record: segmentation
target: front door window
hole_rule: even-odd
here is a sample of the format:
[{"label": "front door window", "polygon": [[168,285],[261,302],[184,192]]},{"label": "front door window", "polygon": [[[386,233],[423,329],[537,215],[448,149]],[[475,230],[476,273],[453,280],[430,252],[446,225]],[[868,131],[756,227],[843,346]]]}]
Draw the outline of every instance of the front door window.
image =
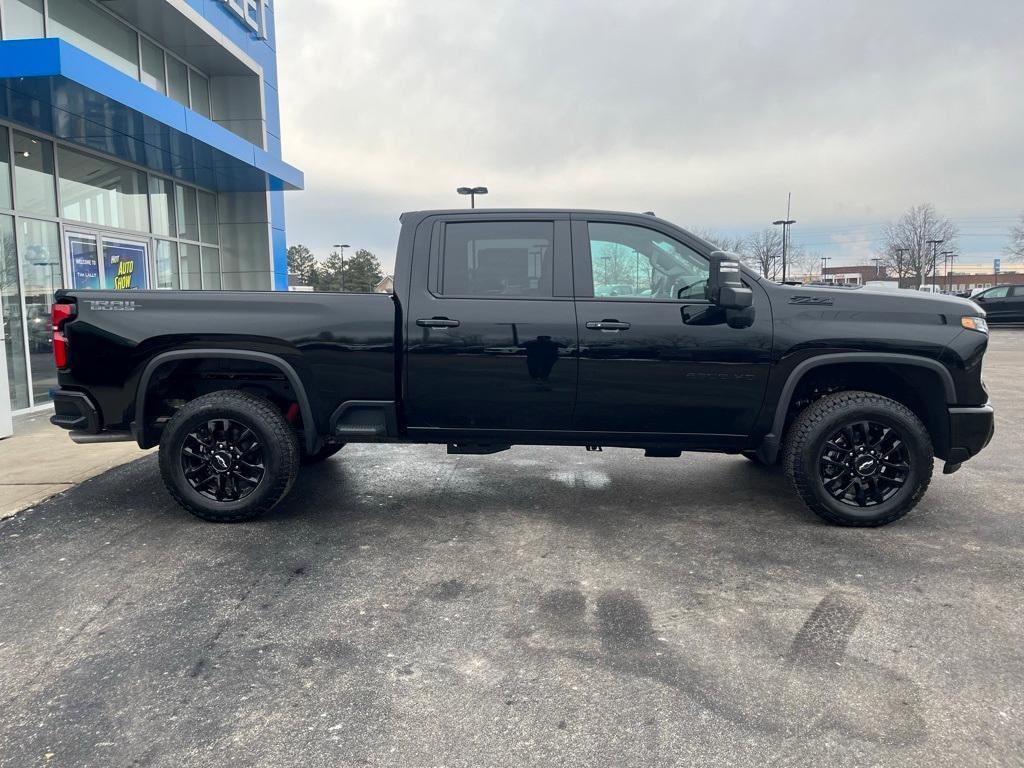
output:
[{"label": "front door window", "polygon": [[654,230],[639,226],[613,223],[590,222],[589,233],[594,296],[600,298],[645,299],[704,299],[704,290],[709,274],[708,260],[676,240]]}]

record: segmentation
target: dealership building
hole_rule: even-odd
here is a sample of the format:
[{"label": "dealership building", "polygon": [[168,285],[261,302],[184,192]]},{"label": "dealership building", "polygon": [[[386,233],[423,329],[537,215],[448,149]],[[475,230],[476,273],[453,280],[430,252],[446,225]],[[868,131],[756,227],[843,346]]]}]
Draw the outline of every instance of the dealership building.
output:
[{"label": "dealership building", "polygon": [[273,4],[263,0],[0,0],[0,294],[4,336],[0,349],[0,437],[4,415],[46,406],[56,378],[50,349],[48,319],[52,293],[59,288],[143,289],[287,289],[284,191],[303,188],[303,173],[282,161]]}]

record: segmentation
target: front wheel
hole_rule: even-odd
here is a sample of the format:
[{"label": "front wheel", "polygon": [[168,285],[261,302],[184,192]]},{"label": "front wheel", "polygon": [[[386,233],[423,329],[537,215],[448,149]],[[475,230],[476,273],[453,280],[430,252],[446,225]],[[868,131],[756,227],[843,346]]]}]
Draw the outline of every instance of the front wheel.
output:
[{"label": "front wheel", "polygon": [[799,495],[811,510],[830,523],[846,526],[867,527],[880,526],[902,518],[915,506],[927,489],[933,471],[933,447],[926,428],[912,411],[896,401],[869,392],[847,391],[832,394],[812,403],[797,418],[790,429],[785,452],[785,468]]},{"label": "front wheel", "polygon": [[282,412],[266,399],[238,391],[221,391],[205,395],[189,402],[175,413],[165,427],[160,440],[159,461],[162,478],[172,497],[187,510],[198,517],[213,522],[239,522],[252,519],[275,506],[290,490],[299,469],[299,445],[294,431]]}]

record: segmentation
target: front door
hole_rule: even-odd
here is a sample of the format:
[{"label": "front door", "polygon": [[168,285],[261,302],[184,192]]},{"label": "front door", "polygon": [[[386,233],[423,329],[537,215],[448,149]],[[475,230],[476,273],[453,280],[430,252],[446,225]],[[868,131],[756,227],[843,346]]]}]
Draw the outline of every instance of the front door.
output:
[{"label": "front door", "polygon": [[574,217],[572,232],[580,354],[579,387],[573,428],[586,431],[678,435],[748,435],[762,406],[770,360],[772,325],[770,306],[763,290],[753,280],[754,322],[749,328],[733,328],[725,323],[723,314],[703,299],[710,264],[695,240],[691,246],[683,242],[688,236],[639,217]]},{"label": "front door", "polygon": [[410,302],[406,316],[406,410],[410,434],[437,433],[448,429],[462,433],[529,432],[570,429],[576,388],[577,364],[576,320],[571,292],[571,260],[568,216],[496,216],[492,220],[456,215],[425,220],[419,227]]},{"label": "front door", "polygon": [[77,289],[95,289],[116,290],[143,289],[148,287],[149,245],[147,241],[104,234],[69,230],[64,234],[73,287]]}]

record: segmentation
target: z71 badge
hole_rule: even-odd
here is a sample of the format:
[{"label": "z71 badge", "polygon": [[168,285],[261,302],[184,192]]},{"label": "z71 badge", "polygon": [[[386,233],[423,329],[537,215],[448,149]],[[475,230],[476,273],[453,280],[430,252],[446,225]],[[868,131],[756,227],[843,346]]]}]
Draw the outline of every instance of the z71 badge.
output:
[{"label": "z71 badge", "polygon": [[84,302],[88,304],[91,311],[135,311],[137,307],[135,300],[94,300],[86,299]]},{"label": "z71 badge", "polygon": [[790,297],[788,301],[789,304],[822,306],[832,306],[834,302],[832,297],[826,296],[815,296],[802,295]]}]

